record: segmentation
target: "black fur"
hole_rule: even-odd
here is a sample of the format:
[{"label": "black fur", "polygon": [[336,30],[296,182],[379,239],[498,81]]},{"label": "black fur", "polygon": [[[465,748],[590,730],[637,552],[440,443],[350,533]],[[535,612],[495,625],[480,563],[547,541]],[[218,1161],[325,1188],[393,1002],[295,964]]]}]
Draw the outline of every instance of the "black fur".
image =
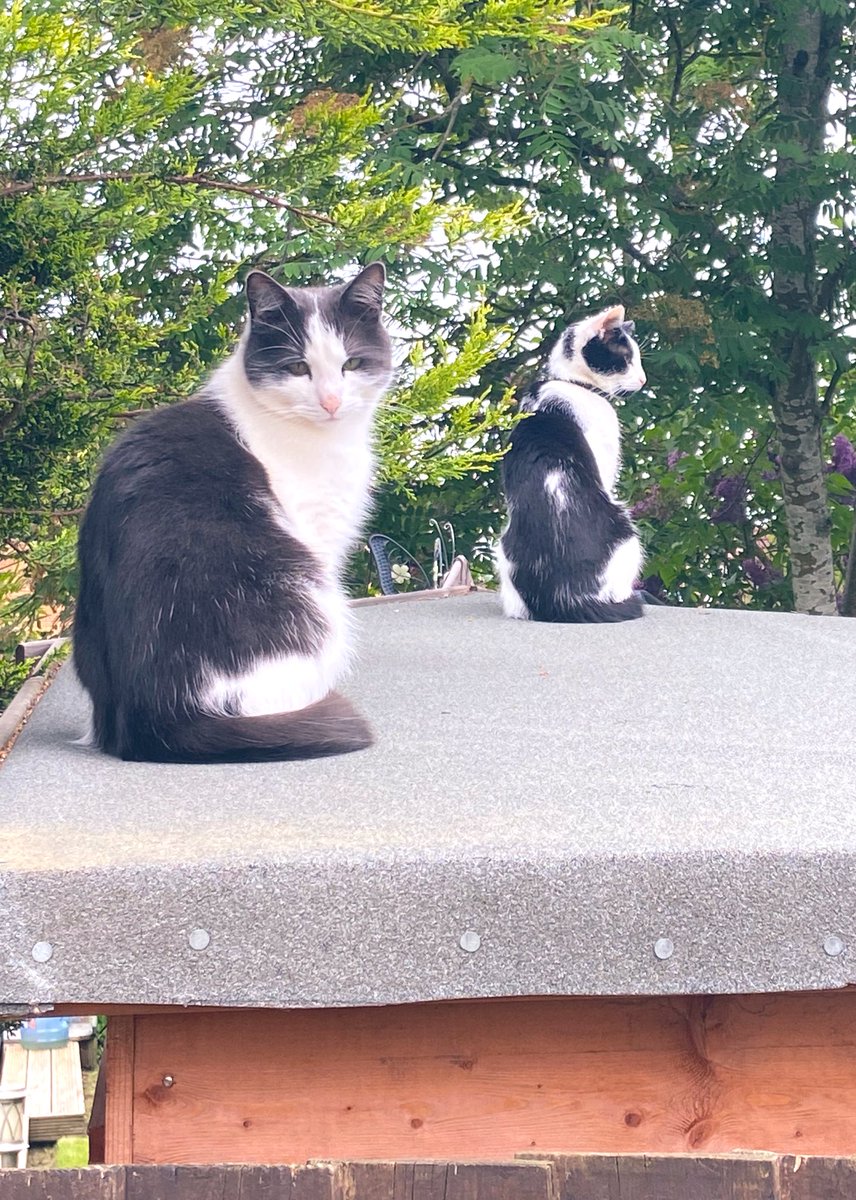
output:
[{"label": "black fur", "polygon": [[[621,602],[606,602],[591,598],[599,591],[599,579],[616,546],[636,534],[625,508],[611,499],[602,484],[596,461],[578,423],[560,401],[547,398],[515,427],[502,466],[502,480],[509,507],[509,524],[502,537],[502,549],[508,561],[514,565],[511,579],[534,621],[594,623],[630,620],[642,615],[642,603],[635,593]],[[546,481],[550,473],[559,471],[568,505],[560,512],[547,490]],[[527,404],[533,407],[550,381],[538,383]]]},{"label": "black fur", "polygon": [[204,664],[218,671],[241,672],[261,656],[311,652],[324,625],[304,586],[320,578],[320,567],[310,552],[274,520],[267,499],[272,499],[263,466],[241,445],[214,400],[199,397],[141,418],[107,453],[79,532],[81,582],[74,629],[74,658],[77,672],[93,703],[95,741],[104,751],[128,760],[202,761],[244,758],[295,758],[360,749],[372,741],[367,726],[341,697],[332,697],[302,712],[255,718],[202,716],[195,701]]},{"label": "black fur", "polygon": [[616,326],[607,330],[603,337],[591,338],[582,349],[582,356],[592,370],[604,375],[620,374],[625,370],[632,357],[632,347],[625,331],[633,333],[633,322],[627,322],[620,326]]}]

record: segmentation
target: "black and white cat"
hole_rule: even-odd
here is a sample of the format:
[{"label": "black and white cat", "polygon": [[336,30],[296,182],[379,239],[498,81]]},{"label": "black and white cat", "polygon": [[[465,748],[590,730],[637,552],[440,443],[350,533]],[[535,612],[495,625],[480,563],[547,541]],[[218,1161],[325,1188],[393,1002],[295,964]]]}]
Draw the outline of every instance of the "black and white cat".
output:
[{"label": "black and white cat", "polygon": [[346,671],[352,651],[348,607],[339,575],[367,510],[373,468],[372,429],[375,410],[391,378],[391,344],[381,321],[384,269],[376,262],[345,286],[287,289],[257,270],[245,282],[250,316],[238,346],[196,397],[139,419],[106,454],[81,526],[79,548],[81,581],[74,630],[74,665],[93,703],[93,741],[104,751],[128,760],[191,762],[304,758],[356,750],[371,744],[370,729],[345,698],[332,691]]},{"label": "black and white cat", "polygon": [[626,509],[613,495],[620,467],[620,429],[610,396],[639,389],[647,382],[632,322],[625,321],[625,308],[617,305],[568,327],[552,351],[544,377],[537,381],[522,403],[526,415],[515,428],[501,468],[509,521],[502,535],[497,554],[503,609],[508,617],[555,622],[611,622],[641,617],[642,603],[634,588],[643,560],[641,544]]}]

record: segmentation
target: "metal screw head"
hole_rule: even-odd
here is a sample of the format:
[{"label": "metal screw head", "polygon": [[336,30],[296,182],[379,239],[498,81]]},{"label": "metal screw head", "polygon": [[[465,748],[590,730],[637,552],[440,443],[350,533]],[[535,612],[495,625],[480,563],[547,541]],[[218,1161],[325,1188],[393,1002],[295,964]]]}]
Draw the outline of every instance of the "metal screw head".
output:
[{"label": "metal screw head", "polygon": [[211,940],[210,935],[206,930],[199,928],[192,930],[188,937],[189,944],[192,949],[198,951],[205,950],[209,945]]},{"label": "metal screw head", "polygon": [[170,1074],[165,1074],[162,1078],[162,1086],[165,1088],[170,1088],[174,1086],[175,1082],[175,1078]]},{"label": "metal screw head", "polygon": [[460,936],[459,943],[462,949],[470,953],[477,951],[480,947],[481,943],[480,935],[475,930],[467,930]]},{"label": "metal screw head", "polygon": [[674,952],[674,942],[669,938],[663,937],[656,940],[654,947],[654,954],[658,959],[663,960],[670,958]]},{"label": "metal screw head", "polygon": [[38,941],[32,948],[32,958],[39,963],[45,963],[49,961],[53,954],[53,947],[49,942],[43,941]]},{"label": "metal screw head", "polygon": [[824,941],[823,947],[826,954],[830,956],[837,956],[843,953],[845,947],[842,939],[835,935],[827,937]]}]

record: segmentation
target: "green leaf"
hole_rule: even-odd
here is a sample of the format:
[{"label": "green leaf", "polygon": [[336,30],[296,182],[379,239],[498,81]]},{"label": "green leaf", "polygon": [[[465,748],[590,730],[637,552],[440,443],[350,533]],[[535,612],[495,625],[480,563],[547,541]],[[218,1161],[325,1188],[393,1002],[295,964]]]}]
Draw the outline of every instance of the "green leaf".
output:
[{"label": "green leaf", "polygon": [[507,54],[498,52],[476,45],[456,55],[451,65],[452,71],[463,81],[483,85],[491,85],[505,82],[519,71],[519,64],[515,59]]}]

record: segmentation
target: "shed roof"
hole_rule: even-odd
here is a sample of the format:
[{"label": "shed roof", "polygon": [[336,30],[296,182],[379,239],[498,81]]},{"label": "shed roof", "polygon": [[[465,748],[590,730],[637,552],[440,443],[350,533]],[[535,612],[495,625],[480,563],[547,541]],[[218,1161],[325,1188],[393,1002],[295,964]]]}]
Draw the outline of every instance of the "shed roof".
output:
[{"label": "shed roof", "polygon": [[642,620],[614,626],[566,626],[505,621],[490,593],[358,608],[361,657],[349,691],[376,728],[377,746],[363,753],[303,763],[184,766],[122,763],[71,743],[85,725],[85,700],[69,666],[49,688],[0,773],[0,1004],[70,1003],[331,1006],[532,994],[642,994],[795,990],[841,986],[856,979],[856,770],[854,766],[856,622],[753,612],[654,608]]}]

